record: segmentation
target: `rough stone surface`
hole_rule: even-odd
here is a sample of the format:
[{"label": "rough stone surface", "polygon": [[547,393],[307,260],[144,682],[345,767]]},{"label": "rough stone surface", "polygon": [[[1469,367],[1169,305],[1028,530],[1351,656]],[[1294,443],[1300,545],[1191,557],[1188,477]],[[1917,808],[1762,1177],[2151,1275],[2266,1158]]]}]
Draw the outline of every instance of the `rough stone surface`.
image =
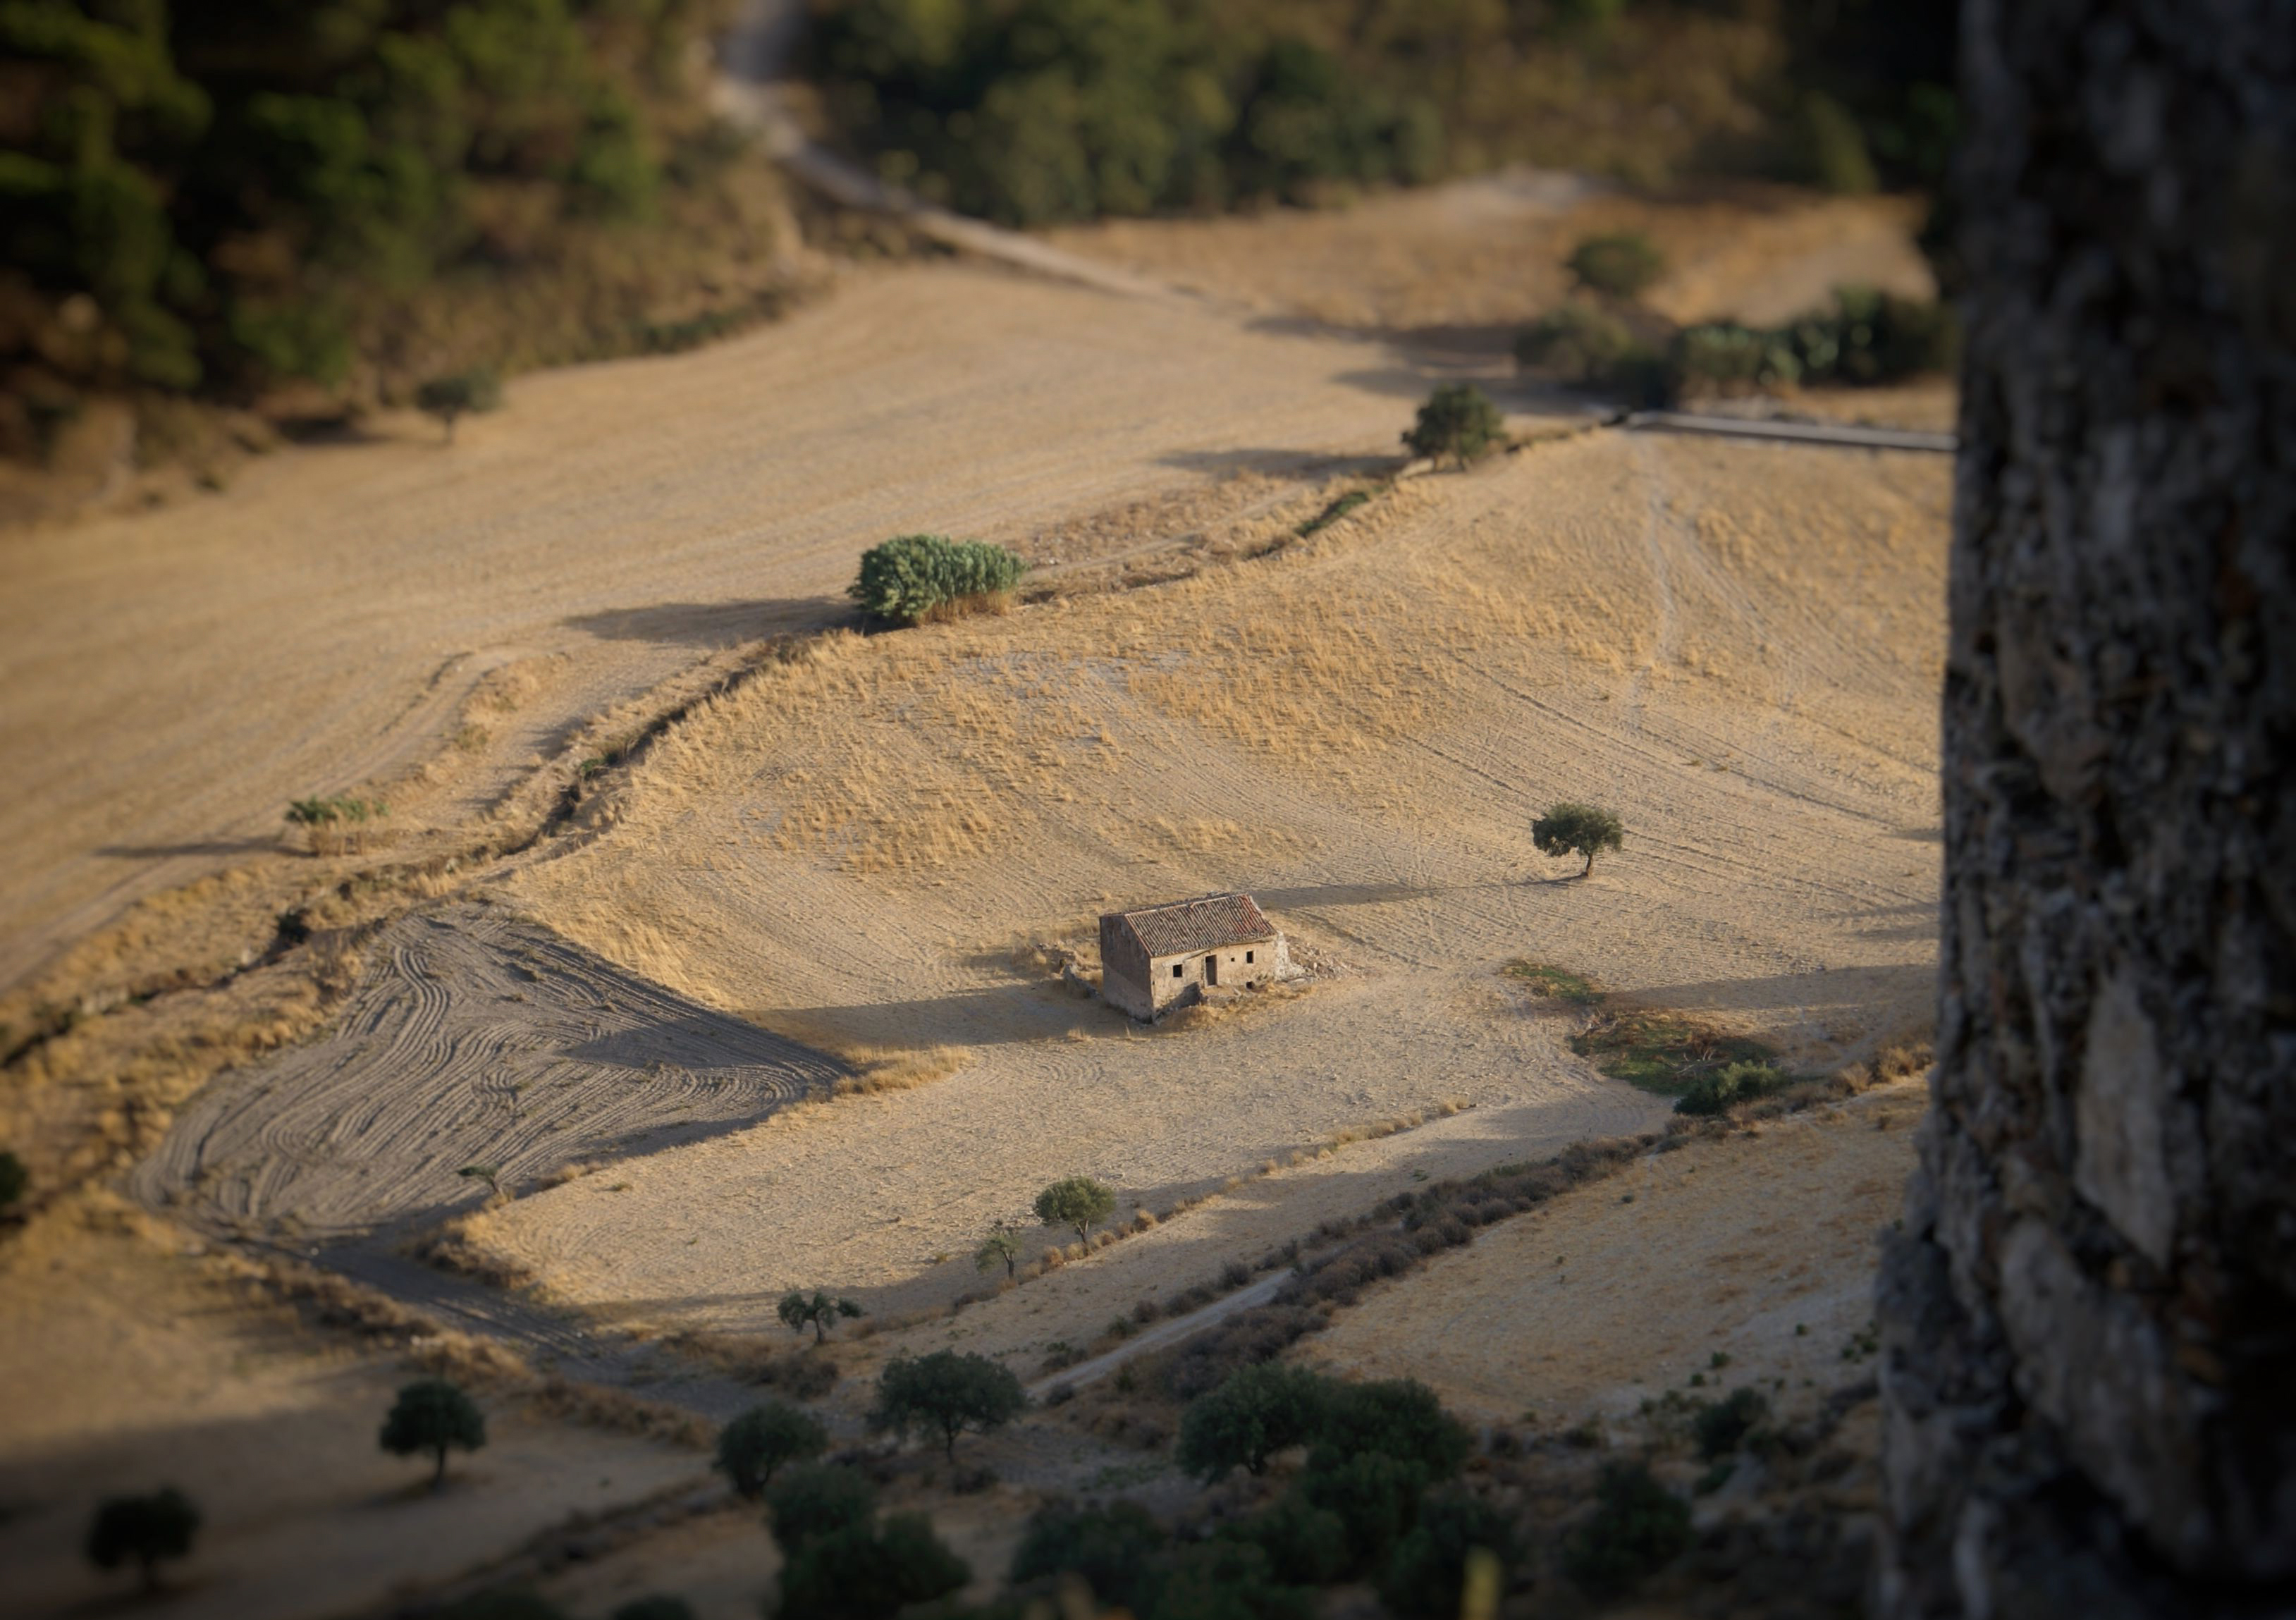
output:
[{"label": "rough stone surface", "polygon": [[2092,0],[1972,0],[1963,15],[1967,346],[1944,721],[1947,861],[1935,1106],[1880,1288],[1888,1501],[1874,1607],[1890,1618],[2296,1615],[2296,6],[2281,0],[2218,0],[2196,7]]}]

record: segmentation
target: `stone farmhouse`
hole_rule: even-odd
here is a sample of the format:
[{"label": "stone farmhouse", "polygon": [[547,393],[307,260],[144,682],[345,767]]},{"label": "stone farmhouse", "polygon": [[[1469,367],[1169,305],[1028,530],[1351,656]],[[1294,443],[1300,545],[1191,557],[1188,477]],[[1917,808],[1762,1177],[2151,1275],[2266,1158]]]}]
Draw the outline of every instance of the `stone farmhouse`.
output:
[{"label": "stone farmhouse", "polygon": [[1103,914],[1099,920],[1103,998],[1138,1019],[1152,1020],[1170,1009],[1201,1001],[1208,988],[1255,986],[1287,975],[1289,964],[1284,939],[1248,895],[1229,891],[1164,904]]}]

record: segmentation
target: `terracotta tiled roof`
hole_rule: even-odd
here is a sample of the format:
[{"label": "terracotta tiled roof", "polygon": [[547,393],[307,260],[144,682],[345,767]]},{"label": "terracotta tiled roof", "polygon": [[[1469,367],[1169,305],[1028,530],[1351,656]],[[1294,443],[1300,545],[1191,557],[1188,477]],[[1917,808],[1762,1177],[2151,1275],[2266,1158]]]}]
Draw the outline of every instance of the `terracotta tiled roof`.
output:
[{"label": "terracotta tiled roof", "polygon": [[1184,901],[1114,913],[1131,929],[1150,958],[1216,949],[1228,945],[1273,939],[1277,933],[1249,895],[1231,892],[1209,895]]}]

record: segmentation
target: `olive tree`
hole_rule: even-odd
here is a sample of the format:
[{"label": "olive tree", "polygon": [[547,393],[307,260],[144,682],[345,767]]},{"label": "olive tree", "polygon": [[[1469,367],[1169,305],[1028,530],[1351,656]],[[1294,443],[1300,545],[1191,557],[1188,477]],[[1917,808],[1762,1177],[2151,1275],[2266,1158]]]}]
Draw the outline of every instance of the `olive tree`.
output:
[{"label": "olive tree", "polygon": [[975,1267],[983,1273],[991,1272],[1001,1264],[1010,1278],[1017,1277],[1017,1259],[1021,1250],[1021,1242],[1018,1232],[1010,1223],[1000,1221],[994,1224],[974,1254]]},{"label": "olive tree", "polygon": [[941,1350],[919,1357],[901,1357],[889,1363],[881,1374],[879,1397],[869,1420],[873,1428],[891,1429],[906,1438],[912,1429],[939,1436],[949,1461],[953,1461],[955,1438],[968,1429],[982,1433],[1006,1424],[1027,1406],[1027,1397],[1016,1376],[1002,1364],[978,1354]]},{"label": "olive tree", "polygon": [[1589,874],[1596,854],[1604,848],[1615,850],[1622,847],[1624,827],[1617,815],[1607,809],[1568,801],[1555,804],[1533,822],[1531,830],[1534,846],[1541,852],[1554,857],[1574,854],[1584,855],[1585,863],[1580,877]]},{"label": "olive tree", "polygon": [[1471,383],[1450,383],[1438,386],[1418,410],[1414,427],[1404,433],[1402,441],[1416,455],[1438,462],[1447,455],[1463,468],[1504,438],[1504,419],[1488,397]]},{"label": "olive tree", "polygon": [[1272,1453],[1316,1439],[1333,1394],[1331,1381],[1314,1370],[1272,1361],[1242,1369],[1190,1403],[1182,1418],[1176,1458],[1183,1469],[1214,1481],[1238,1465],[1256,1476],[1263,1473]]},{"label": "olive tree", "polygon": [[414,397],[418,408],[441,422],[447,444],[453,443],[456,423],[461,414],[490,412],[501,405],[500,377],[491,368],[479,367],[428,379],[418,386]]},{"label": "olive tree", "polygon": [[435,1463],[431,1486],[434,1491],[442,1485],[450,1448],[475,1451],[488,1443],[484,1415],[464,1392],[448,1380],[427,1378],[402,1387],[379,1433],[381,1448],[399,1457],[430,1452]]},{"label": "olive tree", "polygon": [[1075,1230],[1080,1242],[1088,1240],[1092,1227],[1106,1220],[1113,1212],[1115,1202],[1113,1191],[1103,1183],[1086,1175],[1063,1179],[1045,1188],[1036,1198],[1033,1209],[1040,1222],[1048,1226],[1067,1226]]},{"label": "olive tree", "polygon": [[158,1589],[160,1563],[187,1556],[202,1518],[194,1504],[177,1488],[165,1487],[149,1494],[108,1498],[99,1504],[84,1545],[87,1558],[100,1568],[109,1570],[133,1561],[147,1591]]},{"label": "olive tree", "polygon": [[726,1474],[738,1494],[754,1500],[770,1483],[775,1471],[783,1465],[818,1457],[827,1447],[828,1435],[823,1425],[809,1414],[776,1400],[750,1409],[728,1422],[719,1433],[714,1466]]},{"label": "olive tree", "polygon": [[865,1314],[859,1305],[849,1297],[832,1297],[819,1289],[808,1295],[802,1290],[792,1290],[783,1297],[776,1310],[781,1321],[800,1334],[808,1324],[816,1331],[816,1344],[825,1342],[826,1332],[840,1319],[857,1319]]}]

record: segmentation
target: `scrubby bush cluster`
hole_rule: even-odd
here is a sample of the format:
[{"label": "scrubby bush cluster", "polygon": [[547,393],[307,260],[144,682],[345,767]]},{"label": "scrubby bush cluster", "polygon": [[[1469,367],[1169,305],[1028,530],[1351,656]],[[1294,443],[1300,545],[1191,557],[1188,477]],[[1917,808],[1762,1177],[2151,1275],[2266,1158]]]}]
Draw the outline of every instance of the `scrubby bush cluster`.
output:
[{"label": "scrubby bush cluster", "polygon": [[775,1401],[756,1406],[736,1417],[719,1432],[713,1466],[725,1474],[739,1495],[756,1499],[770,1485],[776,1472],[787,1465],[817,1459],[826,1449],[828,1436],[821,1423],[810,1415],[785,1403]]},{"label": "scrubby bush cluster", "polygon": [[914,624],[942,608],[1009,593],[1027,570],[1025,560],[1004,547],[981,542],[951,540],[940,536],[914,535],[889,539],[863,553],[857,580],[848,593],[866,613],[898,623]]},{"label": "scrubby bush cluster", "polygon": [[69,402],[78,388],[128,386],[247,393],[291,379],[335,384],[353,370],[363,315],[456,267],[495,267],[536,253],[557,225],[644,217],[661,184],[719,139],[693,110],[688,53],[721,21],[718,0],[600,5],[570,0],[327,0],[299,4],[177,0],[170,4],[0,6],[0,53],[10,61],[9,117],[0,127],[0,193],[11,317],[0,349],[12,392]]},{"label": "scrubby bush cluster", "polygon": [[1239,1466],[1259,1472],[1275,1451],[1308,1446],[1308,1464],[1280,1499],[1199,1543],[1174,1542],[1144,1510],[1126,1502],[1098,1510],[1054,1504],[1034,1519],[1012,1567],[1016,1586],[1062,1575],[1084,1579],[1102,1607],[1120,1607],[1146,1620],[1203,1614],[1304,1615],[1312,1608],[1312,1589],[1346,1580],[1377,1580],[1395,1613],[1433,1620],[1458,1613],[1461,1580],[1472,1549],[1504,1562],[1515,1558],[1515,1537],[1503,1515],[1454,1484],[1469,1451],[1469,1436],[1425,1387],[1410,1380],[1349,1385],[1303,1369],[1266,1366],[1245,1369],[1193,1403],[1184,1419],[1178,1455],[1183,1467],[1210,1479]]},{"label": "scrubby bush cluster", "polygon": [[1660,279],[1666,266],[1663,254],[1640,232],[1625,232],[1582,239],[1565,261],[1578,285],[1593,292],[1622,299],[1635,299]]},{"label": "scrubby bush cluster", "polygon": [[1776,1094],[1793,1083],[1783,1073],[1767,1063],[1742,1061],[1728,1065],[1718,1073],[1697,1076],[1674,1104],[1677,1114],[1707,1117],[1721,1115],[1737,1105]]},{"label": "scrubby bush cluster", "polygon": [[1451,383],[1438,386],[1417,411],[1414,426],[1403,434],[1403,441],[1415,456],[1439,461],[1447,457],[1463,468],[1505,439],[1503,416],[1487,396],[1472,383]]},{"label": "scrubby bush cluster", "polygon": [[971,1580],[970,1567],[941,1542],[922,1513],[896,1514],[879,1521],[875,1489],[856,1470],[833,1464],[805,1464],[790,1469],[766,1492],[774,1534],[784,1556],[778,1614],[784,1620],[889,1620],[906,1606],[943,1598]]},{"label": "scrubby bush cluster", "polygon": [[1216,209],[1256,197],[1305,201],[1332,184],[1428,180],[1441,166],[1442,124],[1431,99],[1391,96],[1366,83],[1332,53],[1292,34],[1235,30],[1210,12],[1159,0],[843,0],[817,10],[810,61],[840,128],[873,157],[882,173],[956,209],[1017,225],[1184,209]]}]

